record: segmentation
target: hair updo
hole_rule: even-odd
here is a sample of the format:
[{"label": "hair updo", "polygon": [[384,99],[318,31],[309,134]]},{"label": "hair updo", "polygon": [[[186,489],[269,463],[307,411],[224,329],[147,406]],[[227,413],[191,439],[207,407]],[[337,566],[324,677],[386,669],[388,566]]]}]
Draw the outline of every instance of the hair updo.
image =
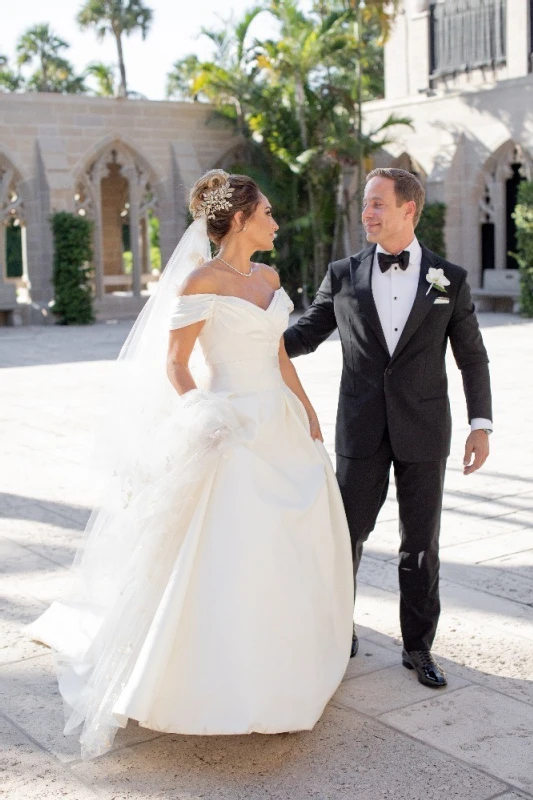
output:
[{"label": "hair updo", "polygon": [[233,218],[236,212],[242,212],[245,221],[253,215],[260,201],[261,192],[257,184],[248,176],[236,174],[229,174],[220,169],[213,169],[204,174],[194,185],[191,189],[189,207],[191,213],[195,218],[205,214],[204,202],[209,193],[220,189],[227,184],[233,191],[228,197],[229,208],[219,208],[213,212],[214,218],[207,216],[207,232],[210,240],[218,246],[230,231]]}]

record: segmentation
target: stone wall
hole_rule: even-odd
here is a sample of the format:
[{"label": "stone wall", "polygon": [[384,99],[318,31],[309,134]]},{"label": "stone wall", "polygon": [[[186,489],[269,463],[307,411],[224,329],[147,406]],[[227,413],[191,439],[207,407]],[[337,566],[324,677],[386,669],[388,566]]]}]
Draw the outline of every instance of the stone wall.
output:
[{"label": "stone wall", "polygon": [[460,74],[429,90],[428,17],[424,1],[409,0],[398,17],[390,40],[385,47],[386,79],[386,98],[366,104],[364,114],[367,131],[376,128],[392,114],[412,119],[413,129],[403,126],[390,129],[396,140],[375,158],[377,166],[403,166],[407,163],[415,163],[425,183],[429,201],[444,201],[447,206],[446,245],[448,258],[468,268],[471,284],[476,288],[484,284],[480,228],[484,221],[495,226],[496,269],[505,270],[506,251],[505,234],[509,213],[505,201],[505,186],[512,173],[511,164],[519,164],[521,178],[532,178],[533,142],[533,75],[528,72],[528,48],[527,33],[529,26],[526,0],[507,0],[507,63],[494,72]]},{"label": "stone wall", "polygon": [[526,76],[529,71],[529,24],[528,0],[506,0],[506,63],[494,69],[473,70],[458,73],[443,80],[430,82],[429,70],[429,0],[404,0],[395,21],[385,48],[385,86],[386,98],[391,100],[414,96],[431,88],[439,90],[474,89],[482,86],[491,87],[497,82]]},{"label": "stone wall", "polygon": [[[161,244],[163,263],[169,256],[186,225],[186,198],[188,189],[202,172],[218,164],[238,143],[228,126],[211,123],[212,108],[202,104],[44,94],[0,94],[0,157],[14,175],[13,179],[21,196],[23,207],[17,212],[23,215],[26,232],[28,273],[32,301],[43,308],[51,298],[52,250],[49,216],[55,210],[75,210],[77,186],[91,163],[103,152],[114,147],[127,151],[135,168],[146,171],[157,200],[157,214],[160,220]],[[9,213],[6,183],[0,203],[4,216]],[[0,254],[3,267],[4,256]]]}]

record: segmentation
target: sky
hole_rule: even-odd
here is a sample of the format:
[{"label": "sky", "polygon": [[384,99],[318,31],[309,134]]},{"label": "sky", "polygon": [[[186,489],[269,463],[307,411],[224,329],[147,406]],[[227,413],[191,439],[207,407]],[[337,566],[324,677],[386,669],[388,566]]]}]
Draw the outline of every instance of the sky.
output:
[{"label": "sky", "polygon": [[[166,75],[175,61],[190,53],[196,53],[201,57],[208,57],[212,51],[207,37],[197,37],[201,27],[218,28],[221,19],[231,18],[232,12],[237,20],[254,4],[252,0],[143,0],[153,11],[153,22],[145,42],[138,33],[124,38],[124,50],[127,74],[128,88],[141,93],[150,99],[165,99]],[[0,27],[0,54],[7,55],[13,65],[17,40],[24,31],[36,24],[48,22],[54,33],[72,46],[62,54],[81,72],[90,61],[101,61],[107,64],[117,64],[116,46],[110,38],[100,44],[92,31],[80,32],[75,19],[83,0],[23,0],[10,4],[9,13],[2,14],[2,23]],[[251,35],[261,36],[274,34],[276,29],[268,14],[263,13],[252,23]]]}]

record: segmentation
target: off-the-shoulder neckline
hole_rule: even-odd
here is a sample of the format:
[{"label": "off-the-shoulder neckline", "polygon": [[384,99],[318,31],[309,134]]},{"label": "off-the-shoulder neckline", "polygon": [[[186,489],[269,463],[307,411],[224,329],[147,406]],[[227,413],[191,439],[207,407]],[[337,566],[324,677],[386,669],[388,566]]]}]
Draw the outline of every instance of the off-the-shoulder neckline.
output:
[{"label": "off-the-shoulder neckline", "polygon": [[274,290],[270,301],[266,309],[253,302],[241,297],[233,295],[225,295],[213,293],[195,293],[184,295],[179,295],[177,299],[186,298],[215,298],[219,300],[224,299],[237,300],[253,307],[260,311],[265,313],[269,311],[273,303],[276,296],[279,292],[284,291],[282,286],[275,290]]}]

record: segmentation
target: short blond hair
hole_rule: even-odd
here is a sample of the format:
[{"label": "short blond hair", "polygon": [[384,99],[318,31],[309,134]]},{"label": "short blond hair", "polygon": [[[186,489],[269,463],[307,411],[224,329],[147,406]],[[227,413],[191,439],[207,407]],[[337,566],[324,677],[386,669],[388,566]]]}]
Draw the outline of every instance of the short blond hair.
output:
[{"label": "short blond hair", "polygon": [[399,206],[406,202],[413,201],[416,207],[414,219],[414,228],[418,224],[425,202],[425,191],[419,179],[413,174],[405,170],[397,168],[376,168],[369,173],[366,178],[366,182],[375,177],[383,177],[394,181],[394,188],[397,204]]}]

